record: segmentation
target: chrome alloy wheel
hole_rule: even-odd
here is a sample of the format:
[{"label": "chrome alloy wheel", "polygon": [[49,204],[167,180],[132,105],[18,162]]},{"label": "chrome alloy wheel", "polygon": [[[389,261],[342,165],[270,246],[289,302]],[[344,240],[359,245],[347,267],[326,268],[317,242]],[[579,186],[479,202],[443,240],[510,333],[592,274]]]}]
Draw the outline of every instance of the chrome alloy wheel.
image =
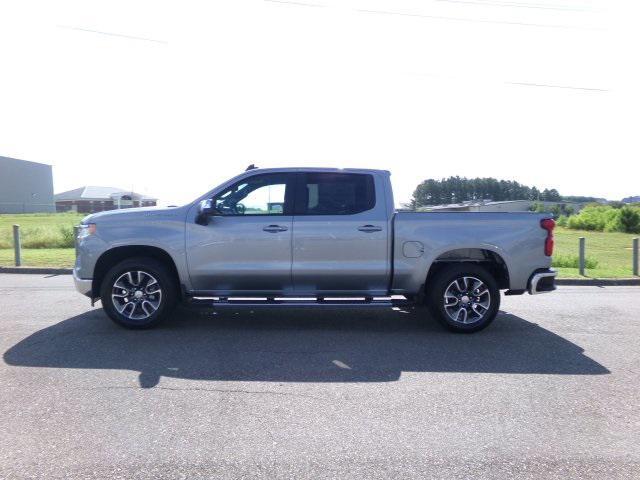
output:
[{"label": "chrome alloy wheel", "polygon": [[444,309],[448,316],[455,322],[465,324],[475,323],[483,319],[490,307],[491,303],[491,296],[488,288],[482,281],[475,277],[465,276],[456,279],[449,284],[444,294]]},{"label": "chrome alloy wheel", "polygon": [[160,286],[155,277],[144,271],[128,271],[119,276],[114,283],[111,296],[113,304],[117,311],[122,315],[132,320],[144,320],[148,318],[157,311],[162,300],[162,292]]}]

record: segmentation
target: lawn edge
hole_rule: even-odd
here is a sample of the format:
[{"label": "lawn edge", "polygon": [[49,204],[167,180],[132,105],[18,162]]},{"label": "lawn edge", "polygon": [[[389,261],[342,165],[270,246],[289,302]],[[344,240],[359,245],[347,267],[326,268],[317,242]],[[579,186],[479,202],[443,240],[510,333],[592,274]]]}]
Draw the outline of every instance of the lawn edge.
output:
[{"label": "lawn edge", "polygon": [[640,286],[640,278],[614,278],[608,279],[586,278],[556,278],[556,285],[575,286]]},{"label": "lawn edge", "polygon": [[0,266],[0,273],[6,273],[10,274],[14,273],[19,274],[72,274],[73,270],[70,268],[44,267],[4,267]]}]

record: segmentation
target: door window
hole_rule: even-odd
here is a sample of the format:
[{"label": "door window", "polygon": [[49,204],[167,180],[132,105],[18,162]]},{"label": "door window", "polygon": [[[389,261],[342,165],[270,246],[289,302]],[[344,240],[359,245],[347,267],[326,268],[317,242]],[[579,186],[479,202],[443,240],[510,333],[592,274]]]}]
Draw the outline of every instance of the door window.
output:
[{"label": "door window", "polygon": [[372,209],[375,205],[375,197],[373,177],[367,174],[319,173],[305,174],[299,188],[299,192],[296,204],[296,215],[351,215]]},{"label": "door window", "polygon": [[287,196],[290,189],[286,186],[290,183],[291,176],[286,174],[268,174],[266,175],[258,175],[245,179],[230,187],[214,197],[213,203],[220,214],[228,216],[249,215],[285,215],[288,210]]}]

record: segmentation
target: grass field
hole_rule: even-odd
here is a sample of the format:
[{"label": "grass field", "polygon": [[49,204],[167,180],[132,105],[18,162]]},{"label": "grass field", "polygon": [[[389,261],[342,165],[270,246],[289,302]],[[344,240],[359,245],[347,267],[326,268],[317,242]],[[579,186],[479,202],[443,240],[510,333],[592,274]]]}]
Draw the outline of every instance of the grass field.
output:
[{"label": "grass field", "polygon": [[[26,266],[39,266],[70,267],[74,264],[75,253],[73,248],[25,248],[31,245],[41,246],[52,239],[59,244],[69,241],[62,238],[61,230],[78,224],[83,215],[67,213],[63,214],[42,214],[0,215],[0,266],[13,266],[12,231],[12,224],[21,224],[23,249],[22,254],[22,263]],[[598,278],[632,277],[632,238],[638,235],[618,233],[579,231],[558,227],[555,236],[555,251],[557,260],[561,260],[564,266],[577,262],[578,248],[578,238],[582,236],[586,237],[586,248],[588,264],[598,264],[593,268],[587,268],[587,277]],[[577,263],[574,268],[568,267],[557,267],[562,278],[579,278]]]},{"label": "grass field", "polygon": [[[22,249],[22,266],[45,267],[56,267],[71,268],[75,260],[75,250],[72,248],[53,248],[49,249]],[[14,250],[12,249],[0,249],[0,266],[14,266]]]},{"label": "grass field", "polygon": [[[555,248],[554,253],[558,256],[578,256],[579,237],[585,237],[586,260],[597,261],[597,267],[586,270],[586,276],[594,278],[627,278],[632,277],[632,239],[639,235],[613,232],[600,232],[571,230],[557,226],[555,234]],[[556,267],[563,278],[579,278],[578,268],[568,268]]]},{"label": "grass field", "polygon": [[[22,249],[22,265],[29,266],[71,267],[75,259],[75,252],[73,248],[72,230],[74,225],[78,225],[84,214],[70,213],[60,213],[58,214],[0,214],[0,266],[9,266],[14,265],[13,239],[12,226],[16,224],[20,225]],[[45,248],[52,245],[59,248]]]},{"label": "grass field", "polygon": [[69,213],[60,213],[58,214],[0,214],[0,249],[12,248],[13,242],[12,226],[16,224],[20,225],[22,247],[27,248],[37,249],[44,248],[68,248],[73,247],[73,226],[78,224],[85,214]]}]

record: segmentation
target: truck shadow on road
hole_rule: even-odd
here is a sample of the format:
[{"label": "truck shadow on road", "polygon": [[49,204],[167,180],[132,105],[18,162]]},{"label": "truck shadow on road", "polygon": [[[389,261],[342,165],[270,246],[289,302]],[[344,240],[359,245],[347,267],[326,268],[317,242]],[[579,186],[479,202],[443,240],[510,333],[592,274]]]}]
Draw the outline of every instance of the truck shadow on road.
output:
[{"label": "truck shadow on road", "polygon": [[172,319],[157,329],[145,331],[129,331],[113,325],[99,308],[68,319],[32,334],[3,353],[5,362],[14,366],[81,369],[125,369],[139,372],[140,387],[147,388],[157,385],[162,376],[198,380],[296,382],[384,382],[398,380],[403,372],[455,372],[478,373],[594,375],[610,373],[606,368],[585,355],[582,348],[540,326],[503,311],[487,330],[471,335],[451,334],[432,321],[423,319],[423,313],[393,310],[378,311],[240,310],[217,313],[179,309]]}]

